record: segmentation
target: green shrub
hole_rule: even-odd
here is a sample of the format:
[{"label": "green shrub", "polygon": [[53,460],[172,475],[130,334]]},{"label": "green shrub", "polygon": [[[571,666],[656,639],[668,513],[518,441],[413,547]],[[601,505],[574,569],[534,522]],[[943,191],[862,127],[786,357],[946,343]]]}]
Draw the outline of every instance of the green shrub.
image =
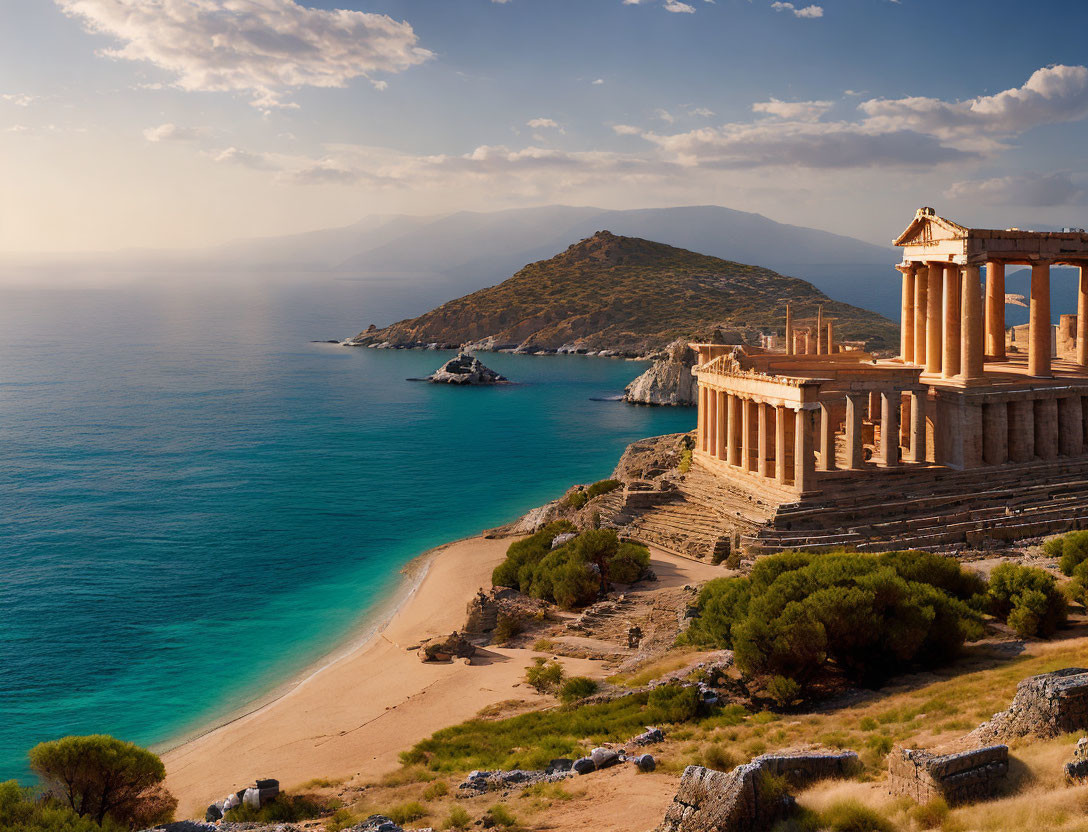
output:
[{"label": "green shrub", "polygon": [[507,828],[515,826],[517,822],[516,818],[508,808],[502,804],[496,804],[488,809],[486,813],[495,826]]},{"label": "green shrub", "polygon": [[590,500],[619,488],[622,484],[620,481],[612,479],[606,479],[594,483],[587,488],[585,493]]},{"label": "green shrub", "polygon": [[780,707],[787,707],[795,702],[800,698],[802,690],[801,685],[791,678],[780,676],[774,676],[767,684],[767,692]]},{"label": "green shrub", "polygon": [[423,792],[423,798],[427,800],[432,800],[447,795],[449,791],[449,786],[444,780],[437,780],[429,785]]},{"label": "green shrub", "polygon": [[466,829],[472,824],[472,818],[464,808],[460,806],[454,806],[451,809],[445,825],[446,829]]},{"label": "green shrub", "polygon": [[1072,579],[1068,585],[1068,590],[1070,598],[1088,608],[1088,561],[1083,561],[1073,570]]},{"label": "green shrub", "polygon": [[1072,575],[1075,569],[1079,564],[1088,560],[1088,531],[1074,531],[1059,538],[1048,541],[1044,546],[1044,551],[1051,556],[1060,556],[1059,568],[1062,573],[1068,576]]},{"label": "green shrub", "polygon": [[649,692],[648,705],[662,715],[660,721],[672,723],[678,723],[687,721],[695,717],[698,712],[699,700],[698,688],[691,686],[682,686],[675,684],[670,684],[655,688]]},{"label": "green shrub", "polygon": [[596,693],[599,687],[596,681],[583,676],[575,676],[563,682],[559,690],[559,697],[562,702],[569,704],[588,697]]},{"label": "green shrub", "polygon": [[577,510],[579,510],[585,506],[590,498],[584,490],[575,490],[568,493],[566,500],[569,506]]},{"label": "green shrub", "polygon": [[649,553],[646,547],[632,543],[620,543],[617,533],[611,529],[588,529],[555,549],[550,548],[555,535],[574,529],[570,523],[552,523],[536,534],[512,544],[508,549],[506,560],[494,570],[492,580],[495,585],[512,587],[532,596],[569,608],[593,603],[609,581],[631,583],[645,576],[649,568]]},{"label": "green shrub", "polygon": [[326,824],[326,832],[340,832],[357,824],[357,818],[354,813],[347,809],[342,808],[335,811]]},{"label": "green shrub", "polygon": [[291,795],[282,792],[273,799],[258,809],[247,806],[243,804],[230,810],[225,814],[224,819],[230,822],[277,823],[293,823],[318,817],[324,813],[325,808],[317,799],[310,795]]},{"label": "green shrub", "polygon": [[693,453],[691,448],[685,448],[681,453],[677,469],[680,474],[685,474],[689,471],[692,464],[692,459]]},{"label": "green shrub", "polygon": [[541,693],[546,693],[556,690],[564,678],[564,672],[561,664],[555,660],[549,661],[541,657],[534,659],[534,664],[526,668],[525,678],[527,683]]},{"label": "green shrub", "polygon": [[497,644],[505,644],[523,632],[525,626],[519,617],[503,613],[498,615],[495,629],[493,633],[493,641]]},{"label": "green shrub", "polygon": [[977,602],[982,584],[953,561],[924,553],[900,552],[876,556],[864,554],[787,552],[758,559],[748,577],[719,578],[705,584],[697,600],[698,616],[683,638],[689,643],[734,649],[737,666],[747,677],[783,677],[797,683],[801,692],[816,678],[834,666],[853,681],[872,685],[909,666],[928,667],[952,658],[967,639],[981,636],[980,615],[968,601]]},{"label": "green shrub", "polygon": [[924,804],[915,807],[911,812],[911,816],[921,829],[936,829],[942,827],[949,815],[950,809],[946,801],[939,797],[931,800]]},{"label": "green shrub", "polygon": [[833,804],[820,814],[821,826],[833,832],[896,832],[893,824],[877,812],[854,800],[845,800]]},{"label": "green shrub", "polygon": [[37,800],[31,790],[21,787],[16,780],[0,783],[0,829],[22,832],[103,832],[104,828],[108,830],[121,829],[107,817],[104,826],[99,826],[92,819],[78,815],[74,810],[51,799]]},{"label": "green shrub", "polygon": [[166,770],[157,755],[132,743],[119,740],[107,735],[67,736],[54,741],[40,743],[28,752],[30,767],[41,781],[46,794],[73,808],[79,816],[90,818],[101,826],[108,818],[123,826],[138,828],[148,827],[171,820],[178,801],[162,786]]},{"label": "green shrub", "polygon": [[1009,563],[998,565],[991,573],[988,598],[990,612],[997,618],[1008,623],[1020,637],[1037,637],[1050,638],[1067,620],[1067,602],[1058,590],[1054,577],[1041,569]]},{"label": "green shrub", "polygon": [[427,815],[427,811],[425,807],[417,801],[410,801],[391,808],[383,814],[398,825],[402,825],[422,818]]},{"label": "green shrub", "polygon": [[705,766],[715,770],[728,772],[737,766],[741,761],[721,743],[712,743],[703,749],[702,754],[702,759]]}]

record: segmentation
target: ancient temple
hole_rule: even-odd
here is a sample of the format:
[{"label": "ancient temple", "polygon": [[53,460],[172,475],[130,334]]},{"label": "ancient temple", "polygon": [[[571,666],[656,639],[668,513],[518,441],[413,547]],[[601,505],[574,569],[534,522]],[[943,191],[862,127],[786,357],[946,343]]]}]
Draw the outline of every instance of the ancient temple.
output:
[{"label": "ancient temple", "polygon": [[[1007,509],[1009,490],[986,502],[987,484],[1023,479],[1025,486],[1088,477],[1088,234],[1079,230],[1058,233],[966,228],[923,207],[893,244],[902,249],[902,330],[899,356],[882,359],[836,342],[834,322],[821,314],[802,320],[787,312],[782,350],[733,345],[693,344],[699,356],[695,371],[699,388],[696,466],[727,484],[731,492],[765,508],[772,521],[761,526],[787,533],[792,525],[782,519],[823,505],[832,510],[850,496],[855,507],[884,494],[922,501],[956,484],[975,499],[952,501],[982,513]],[[1051,266],[1075,266],[1078,278],[1079,307],[1075,322],[1062,320],[1076,344],[1067,357],[1054,356],[1050,303]],[[1010,265],[1031,268],[1028,338],[1007,346],[1005,272]],[[756,524],[749,524],[746,543],[775,546]],[[881,535],[850,535],[841,530],[842,543],[871,542]],[[1002,522],[970,523],[972,529],[998,528]]]}]

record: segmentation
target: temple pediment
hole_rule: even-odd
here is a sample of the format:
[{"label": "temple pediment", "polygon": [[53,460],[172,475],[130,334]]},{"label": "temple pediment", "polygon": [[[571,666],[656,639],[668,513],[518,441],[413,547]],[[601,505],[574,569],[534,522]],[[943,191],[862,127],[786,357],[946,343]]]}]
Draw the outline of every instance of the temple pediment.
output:
[{"label": "temple pediment", "polygon": [[952,240],[962,240],[968,235],[969,229],[957,223],[937,215],[932,208],[920,208],[916,213],[915,217],[905,231],[894,241],[894,245],[902,247],[933,245]]}]

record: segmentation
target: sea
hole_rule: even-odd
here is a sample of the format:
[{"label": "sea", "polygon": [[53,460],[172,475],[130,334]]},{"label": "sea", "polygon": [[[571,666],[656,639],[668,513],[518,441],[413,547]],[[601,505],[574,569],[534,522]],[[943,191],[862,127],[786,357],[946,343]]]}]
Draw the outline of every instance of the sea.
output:
[{"label": "sea", "polygon": [[105,733],[162,750],[276,689],[358,634],[374,610],[400,586],[403,566],[432,547],[503,523],[563,493],[570,484],[607,478],[626,444],[644,436],[690,430],[696,419],[693,410],[634,407],[612,400],[645,364],[596,357],[483,354],[483,361],[516,383],[495,388],[453,388],[407,380],[432,373],[451,353],[360,349],[321,342],[423,311],[442,298],[414,291],[411,281],[347,278],[324,274],[112,273],[74,268],[0,276],[0,779],[30,780],[25,754],[35,743],[70,734]]}]

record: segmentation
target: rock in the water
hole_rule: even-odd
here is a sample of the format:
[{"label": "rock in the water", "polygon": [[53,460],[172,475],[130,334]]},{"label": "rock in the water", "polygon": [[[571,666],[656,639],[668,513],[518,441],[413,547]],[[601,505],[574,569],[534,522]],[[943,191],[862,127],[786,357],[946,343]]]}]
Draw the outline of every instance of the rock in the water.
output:
[{"label": "rock in the water", "polygon": [[438,661],[451,661],[455,658],[470,658],[474,655],[476,647],[459,633],[455,632],[448,636],[429,639],[422,642],[417,654],[423,662]]},{"label": "rock in the water", "polygon": [[451,359],[427,379],[431,382],[464,385],[488,385],[508,382],[506,378],[485,366],[472,353],[465,351],[460,351],[457,356]]},{"label": "rock in the water", "polygon": [[578,759],[574,762],[572,767],[573,771],[580,775],[588,774],[596,771],[596,765],[590,756]]},{"label": "rock in the water", "polygon": [[676,406],[692,406],[696,404],[697,382],[692,372],[697,357],[685,340],[679,339],[666,347],[666,357],[654,362],[651,367],[629,384],[625,390],[624,401],[636,404]]}]

